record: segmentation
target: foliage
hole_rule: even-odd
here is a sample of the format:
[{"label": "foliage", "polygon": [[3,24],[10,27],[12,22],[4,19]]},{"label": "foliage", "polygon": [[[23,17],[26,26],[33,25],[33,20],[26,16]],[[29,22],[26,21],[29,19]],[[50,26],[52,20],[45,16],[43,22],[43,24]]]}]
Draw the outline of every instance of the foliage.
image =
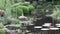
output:
[{"label": "foliage", "polygon": [[31,11],[35,9],[35,7],[31,5],[26,6],[30,9],[28,10]]},{"label": "foliage", "polygon": [[0,24],[0,28],[4,28],[4,26],[1,22]]},{"label": "foliage", "polygon": [[53,9],[52,8],[54,7],[52,6],[54,5],[48,4],[47,8]]},{"label": "foliage", "polygon": [[38,9],[42,9],[44,7],[42,5],[38,5],[36,8]]},{"label": "foliage", "polygon": [[23,10],[19,8],[16,8],[14,7],[11,12],[18,16],[20,16],[22,14]]},{"label": "foliage", "polygon": [[[16,8],[18,12],[17,12],[18,15],[19,11],[21,11],[20,14],[21,14],[21,12],[23,12],[28,14],[31,11],[34,9],[34,6],[31,5],[28,5],[28,6],[21,6],[22,5],[16,7]],[[21,10],[22,10],[22,11]]]},{"label": "foliage", "polygon": [[35,1],[30,5],[33,5],[35,8],[37,6],[37,2]]},{"label": "foliage", "polygon": [[12,24],[19,24],[19,22],[20,20],[16,18],[9,18],[8,17],[7,22],[10,21],[11,24],[12,21]]},{"label": "foliage", "polygon": [[55,16],[56,17],[60,15],[60,10],[56,10],[52,13],[54,14],[51,14],[51,16]]},{"label": "foliage", "polygon": [[57,8],[60,9],[60,5],[56,5]]},{"label": "foliage", "polygon": [[51,16],[56,20],[58,21],[56,22],[60,22],[60,9],[59,11],[58,9],[54,11],[50,16]]},{"label": "foliage", "polygon": [[[31,6],[27,6],[31,3],[29,2],[25,2],[25,0],[1,0],[0,2],[1,6],[0,4],[1,8],[3,5],[3,7],[5,10],[4,18],[5,17],[6,18],[11,16],[12,14],[13,13],[19,15],[21,15],[22,12],[26,13],[30,13],[28,12],[30,11],[34,8],[31,4]],[[24,6],[21,6],[22,4]],[[20,6],[18,6],[19,4]],[[15,2],[16,1],[18,2]],[[5,4],[2,4],[3,3]],[[16,6],[16,7],[15,8],[15,6]],[[31,8],[30,9],[30,7],[31,7]],[[11,12],[11,10],[12,10],[12,11]]]},{"label": "foliage", "polygon": [[5,7],[5,0],[0,0],[0,9],[4,9]]},{"label": "foliage", "polygon": [[0,17],[0,20],[3,21],[4,21],[4,17]]},{"label": "foliage", "polygon": [[28,13],[29,10],[27,6],[18,6],[15,8],[21,9],[25,12]]},{"label": "foliage", "polygon": [[24,0],[18,0],[16,1],[25,2],[25,0]]},{"label": "foliage", "polygon": [[19,22],[20,20],[16,18],[14,18],[14,24],[19,24]]},{"label": "foliage", "polygon": [[4,30],[0,30],[0,34],[6,34]]},{"label": "foliage", "polygon": [[6,2],[5,7],[5,11],[4,18],[5,16],[5,21],[7,21],[8,16],[10,19],[11,13],[11,0],[5,0],[5,4]]},{"label": "foliage", "polygon": [[26,6],[30,5],[30,2],[25,2],[22,4]]}]

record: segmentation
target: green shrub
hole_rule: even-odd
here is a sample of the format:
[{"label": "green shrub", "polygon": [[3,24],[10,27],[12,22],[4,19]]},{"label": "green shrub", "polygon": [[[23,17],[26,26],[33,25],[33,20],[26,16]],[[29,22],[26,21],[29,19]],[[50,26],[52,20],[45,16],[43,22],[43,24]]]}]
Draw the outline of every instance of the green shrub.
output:
[{"label": "green shrub", "polygon": [[4,28],[4,26],[1,22],[0,24],[0,28]]},{"label": "green shrub", "polygon": [[31,5],[28,5],[29,11],[31,11],[35,9],[35,7]]},{"label": "green shrub", "polygon": [[34,10],[35,7],[31,5],[25,6],[23,6],[19,5],[21,6],[16,6],[16,7],[12,9],[12,13],[15,13],[16,15],[16,12],[19,17],[22,13],[22,12],[26,14],[29,14],[30,12],[30,11]]},{"label": "green shrub", "polygon": [[37,2],[35,1],[30,5],[33,5],[35,8],[37,6]]},{"label": "green shrub", "polygon": [[4,30],[0,30],[0,34],[6,34]]},{"label": "green shrub", "polygon": [[56,20],[58,21],[56,22],[60,22],[60,10],[56,10],[49,16],[51,16]]},{"label": "green shrub", "polygon": [[0,0],[0,9],[4,9],[5,7],[5,0]]},{"label": "green shrub", "polygon": [[17,6],[18,9],[22,9],[24,13],[29,13],[29,8],[26,6]]},{"label": "green shrub", "polygon": [[12,10],[12,13],[17,14],[19,16],[22,14],[23,10],[19,8],[15,8],[15,6]]},{"label": "green shrub", "polygon": [[24,2],[24,4],[22,4],[26,6],[30,5],[30,2]]},{"label": "green shrub", "polygon": [[42,5],[38,5],[36,8],[38,9],[42,9],[44,7]]},{"label": "green shrub", "polygon": [[19,24],[19,22],[20,20],[16,18],[14,18],[14,24]]},{"label": "green shrub", "polygon": [[60,10],[55,10],[51,15],[52,17],[56,17],[60,16]]},{"label": "green shrub", "polygon": [[18,8],[17,9],[17,15],[21,16],[20,15],[22,14],[23,10]]},{"label": "green shrub", "polygon": [[54,6],[60,9],[60,5],[59,5]]},{"label": "green shrub", "polygon": [[48,4],[47,8],[52,9],[53,7],[53,5],[49,4]]},{"label": "green shrub", "polygon": [[11,22],[12,20],[14,24],[19,24],[19,22],[20,20],[16,18],[11,18],[7,20]]}]

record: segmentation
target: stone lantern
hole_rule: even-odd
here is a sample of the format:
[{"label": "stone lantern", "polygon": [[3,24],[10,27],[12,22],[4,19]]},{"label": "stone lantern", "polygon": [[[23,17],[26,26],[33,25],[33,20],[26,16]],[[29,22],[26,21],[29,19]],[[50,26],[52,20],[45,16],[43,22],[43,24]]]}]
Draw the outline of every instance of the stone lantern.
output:
[{"label": "stone lantern", "polygon": [[20,21],[20,26],[21,34],[25,34],[26,30],[26,29],[27,17],[24,16],[22,12],[22,14],[23,15],[18,18],[22,21]]},{"label": "stone lantern", "polygon": [[21,21],[26,21],[27,19],[27,17],[23,15],[23,12],[21,17],[20,15],[19,18]]}]

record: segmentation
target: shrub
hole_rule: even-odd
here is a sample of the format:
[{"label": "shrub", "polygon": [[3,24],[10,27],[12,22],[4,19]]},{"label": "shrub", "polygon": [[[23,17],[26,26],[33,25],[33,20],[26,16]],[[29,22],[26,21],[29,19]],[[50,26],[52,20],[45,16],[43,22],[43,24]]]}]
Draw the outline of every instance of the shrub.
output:
[{"label": "shrub", "polygon": [[35,8],[37,6],[37,2],[35,1],[30,5],[33,5]]},{"label": "shrub", "polygon": [[38,9],[42,9],[44,7],[42,5],[38,5],[36,8]]},{"label": "shrub", "polygon": [[1,22],[0,24],[0,28],[4,28],[4,26]]},{"label": "shrub", "polygon": [[12,24],[19,24],[19,19],[15,18],[11,18],[7,20],[9,21],[8,22]]},{"label": "shrub", "polygon": [[23,11],[22,9],[17,8],[16,12],[17,10],[17,15],[21,15]]},{"label": "shrub", "polygon": [[4,30],[0,30],[0,34],[6,34]]},{"label": "shrub", "polygon": [[52,9],[53,7],[53,5],[49,4],[48,4],[47,8]]},{"label": "shrub", "polygon": [[18,9],[22,9],[24,13],[29,13],[29,8],[26,6],[17,6]]},{"label": "shrub", "polygon": [[50,15],[56,20],[58,21],[56,22],[60,22],[60,10],[57,10],[55,11]]},{"label": "shrub", "polygon": [[29,14],[30,12],[30,11],[34,10],[35,7],[31,5],[25,6],[20,6],[22,5],[18,6],[17,5],[14,9],[13,7],[12,13],[15,13],[16,15],[16,12],[19,17],[22,13],[23,12],[25,14]]},{"label": "shrub", "polygon": [[55,10],[57,11],[54,11],[51,15],[53,18],[59,16],[60,14],[60,10]]},{"label": "shrub", "polygon": [[56,5],[56,7],[60,9],[60,5]]},{"label": "shrub", "polygon": [[15,6],[12,10],[13,15],[14,14],[17,14],[18,16],[22,14],[23,10],[19,8],[15,8]]},{"label": "shrub", "polygon": [[29,4],[30,6],[30,2],[25,2],[24,5],[28,6]]},{"label": "shrub", "polygon": [[20,20],[16,18],[14,18],[14,24],[19,24],[19,22]]},{"label": "shrub", "polygon": [[31,5],[28,5],[29,11],[35,10],[34,9],[35,7]]}]

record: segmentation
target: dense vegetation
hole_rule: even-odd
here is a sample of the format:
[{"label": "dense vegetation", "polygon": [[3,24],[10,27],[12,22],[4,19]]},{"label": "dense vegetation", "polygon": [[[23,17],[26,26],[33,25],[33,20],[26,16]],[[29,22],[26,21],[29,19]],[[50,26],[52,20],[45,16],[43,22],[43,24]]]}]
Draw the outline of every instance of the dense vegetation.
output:
[{"label": "dense vegetation", "polygon": [[[20,20],[17,18],[22,15],[22,12],[25,16],[27,16],[28,18],[33,18],[33,15],[30,13],[33,12],[33,11],[36,12],[37,14],[34,14],[34,18],[35,16],[41,16],[41,15],[45,15],[45,13],[47,13],[46,10],[48,10],[50,12],[52,11],[53,13],[52,14],[49,14],[49,16],[52,16],[54,19],[57,20],[57,22],[60,22],[60,2],[57,2],[60,1],[60,0],[55,0],[54,3],[52,3],[52,0],[48,0],[48,1],[40,1],[40,0],[37,1],[37,0],[0,0],[0,22],[2,23],[0,24],[0,29],[4,28],[4,26],[6,26],[6,25],[10,25],[12,22],[13,21],[14,24],[20,24],[20,22],[19,22]],[[0,34],[4,34],[4,33],[1,33],[1,31],[0,31]],[[35,9],[39,9],[35,11]],[[55,9],[56,9],[56,10]],[[44,13],[44,14],[43,13]],[[4,31],[3,32],[4,32]]]}]

